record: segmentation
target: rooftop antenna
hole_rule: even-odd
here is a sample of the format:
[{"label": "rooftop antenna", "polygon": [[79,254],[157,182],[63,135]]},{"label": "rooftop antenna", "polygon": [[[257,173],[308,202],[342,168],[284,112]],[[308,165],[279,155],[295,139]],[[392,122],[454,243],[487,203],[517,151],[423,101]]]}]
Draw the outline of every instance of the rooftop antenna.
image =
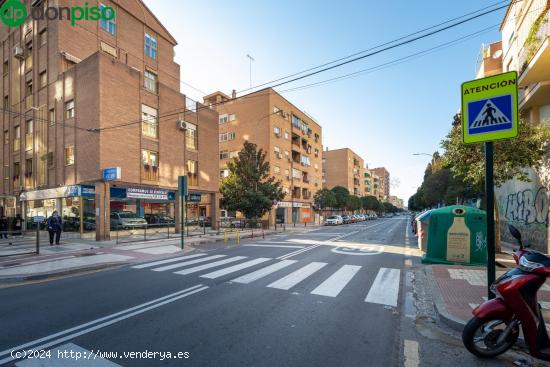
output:
[{"label": "rooftop antenna", "polygon": [[250,54],[247,54],[246,56],[249,60],[249,76],[250,88],[252,88],[252,75],[251,77],[252,69],[252,61],[256,61],[255,60]]}]

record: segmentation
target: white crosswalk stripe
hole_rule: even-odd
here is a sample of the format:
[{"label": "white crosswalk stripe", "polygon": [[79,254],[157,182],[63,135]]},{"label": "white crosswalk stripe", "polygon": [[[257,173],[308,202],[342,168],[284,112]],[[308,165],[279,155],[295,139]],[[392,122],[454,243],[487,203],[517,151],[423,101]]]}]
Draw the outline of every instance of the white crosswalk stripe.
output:
[{"label": "white crosswalk stripe", "polygon": [[297,260],[284,260],[258,270],[244,275],[232,280],[234,282],[244,284],[248,284],[254,281],[262,278],[266,276],[282,269],[288,266],[297,262]]},{"label": "white crosswalk stripe", "polygon": [[212,256],[208,256],[208,257],[191,260],[177,263],[151,269],[152,271],[156,271],[159,272],[169,270],[186,266],[198,263],[205,262],[216,259],[224,257],[226,257],[226,255],[214,255]]},{"label": "white crosswalk stripe", "polygon": [[248,268],[267,261],[271,260],[271,258],[258,258],[252,260],[226,268],[202,275],[200,276],[203,278],[215,279],[226,275],[232,273]]},{"label": "white crosswalk stripe", "polygon": [[396,307],[399,293],[400,275],[400,269],[380,268],[380,269],[366,297],[365,302],[381,304]]},{"label": "white crosswalk stripe", "polygon": [[132,268],[137,269],[139,269],[151,267],[164,264],[178,261],[188,259],[194,258],[207,255],[206,253],[199,253],[201,254],[196,254],[183,256],[161,260],[153,262],[141,264],[134,266],[132,266]]},{"label": "white crosswalk stripe", "polygon": [[336,297],[351,280],[355,275],[361,268],[361,266],[349,265],[344,265],[334,273],[310,293],[314,294],[331,297]]},{"label": "white crosswalk stripe", "polygon": [[197,272],[211,268],[234,262],[248,258],[245,256],[236,256],[231,258],[230,258],[203,265],[190,268],[175,272],[173,273],[176,274],[185,275]]},{"label": "white crosswalk stripe", "polygon": [[309,264],[280,279],[268,285],[267,287],[280,289],[287,290],[291,288],[307,278],[322,268],[327,265],[327,263],[321,262],[313,262]]}]

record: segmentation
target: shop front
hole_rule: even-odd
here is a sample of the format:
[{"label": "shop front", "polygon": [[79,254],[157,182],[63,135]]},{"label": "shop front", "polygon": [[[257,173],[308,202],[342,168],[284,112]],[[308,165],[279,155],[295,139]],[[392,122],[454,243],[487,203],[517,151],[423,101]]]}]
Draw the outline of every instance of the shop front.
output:
[{"label": "shop front", "polygon": [[173,226],[175,222],[175,203],[176,193],[170,190],[155,188],[135,187],[110,187],[110,214],[119,213],[124,213],[145,219],[148,224],[153,225],[168,225]]},{"label": "shop front", "polygon": [[310,203],[296,202],[290,202],[282,201],[277,203],[274,212],[275,221],[277,224],[288,223],[286,224],[297,223],[312,223],[314,220],[314,212],[312,207]]}]

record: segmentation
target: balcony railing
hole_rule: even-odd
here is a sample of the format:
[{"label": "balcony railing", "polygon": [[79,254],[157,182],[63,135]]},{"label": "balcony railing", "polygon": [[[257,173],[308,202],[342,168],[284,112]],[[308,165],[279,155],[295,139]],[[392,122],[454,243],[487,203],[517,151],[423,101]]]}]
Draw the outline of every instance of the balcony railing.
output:
[{"label": "balcony railing", "polygon": [[25,150],[28,151],[32,151],[33,149],[33,134],[31,133],[29,133],[25,135]]},{"label": "balcony railing", "polygon": [[142,170],[142,179],[150,181],[158,181],[159,177],[158,167],[153,166],[145,165]]},{"label": "balcony railing", "polygon": [[541,46],[550,34],[550,10],[547,10],[537,18],[531,27],[528,38],[526,40],[518,56],[518,63],[520,67],[520,74],[523,73]]}]

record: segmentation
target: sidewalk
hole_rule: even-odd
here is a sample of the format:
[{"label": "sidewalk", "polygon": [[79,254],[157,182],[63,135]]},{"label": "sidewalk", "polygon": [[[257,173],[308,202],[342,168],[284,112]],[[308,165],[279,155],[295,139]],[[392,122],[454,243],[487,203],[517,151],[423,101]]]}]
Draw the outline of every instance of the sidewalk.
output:
[{"label": "sidewalk", "polygon": [[[0,286],[17,283],[97,270],[165,258],[182,253],[179,236],[168,239],[159,239],[148,241],[140,241],[117,244],[115,240],[107,241],[98,241],[83,239],[68,239],[57,246],[41,245],[39,255],[33,253],[14,256],[0,257]],[[247,230],[246,232],[228,232],[224,235],[223,231],[219,234],[210,234],[193,237],[185,237],[184,255],[196,250],[203,251],[211,249],[207,245],[221,242],[222,247],[226,240],[229,245],[236,245],[237,235],[241,239],[252,238],[252,232]],[[319,229],[320,225],[310,225],[306,226],[286,227],[285,231],[278,228],[276,232],[271,229],[263,232],[265,236],[284,233],[301,233]],[[254,230],[254,238],[262,238],[262,231]],[[28,250],[32,252],[35,248],[35,244],[27,243]],[[3,246],[0,250],[7,247]]]},{"label": "sidewalk", "polygon": [[[425,271],[431,285],[436,310],[443,322],[452,328],[461,332],[466,323],[472,316],[472,310],[487,299],[487,276],[485,267],[454,266],[446,265],[430,265],[418,271]],[[539,300],[545,316],[550,316],[550,285],[544,284],[538,294]],[[504,268],[497,266],[496,278],[504,273],[510,268],[515,267],[515,263],[512,258],[511,253],[497,254],[497,263],[508,266]],[[550,319],[547,318],[547,328],[550,328]]]}]

